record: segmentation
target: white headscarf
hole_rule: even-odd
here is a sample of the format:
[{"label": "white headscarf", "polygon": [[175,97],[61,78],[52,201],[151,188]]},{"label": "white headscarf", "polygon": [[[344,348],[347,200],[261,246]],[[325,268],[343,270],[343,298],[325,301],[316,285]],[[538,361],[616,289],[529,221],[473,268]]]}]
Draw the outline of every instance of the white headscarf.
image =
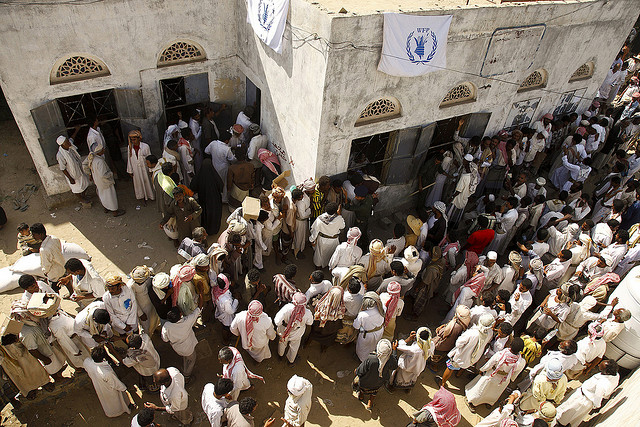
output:
[{"label": "white headscarf", "polygon": [[153,277],[152,284],[153,290],[160,300],[164,298],[166,294],[166,290],[170,284],[170,278],[168,274],[163,272],[160,272]]},{"label": "white headscarf", "polygon": [[[167,144],[169,140],[174,139],[172,136],[177,130],[179,133],[179,128],[178,126],[174,124],[175,125],[170,125],[165,132],[164,137],[164,146],[166,147]],[[177,138],[176,141],[177,143]]]},{"label": "white headscarf", "polygon": [[391,342],[387,339],[382,339],[377,343],[376,350],[376,356],[379,362],[379,366],[378,371],[380,379],[383,377],[383,371],[386,364],[390,357],[393,350]]}]

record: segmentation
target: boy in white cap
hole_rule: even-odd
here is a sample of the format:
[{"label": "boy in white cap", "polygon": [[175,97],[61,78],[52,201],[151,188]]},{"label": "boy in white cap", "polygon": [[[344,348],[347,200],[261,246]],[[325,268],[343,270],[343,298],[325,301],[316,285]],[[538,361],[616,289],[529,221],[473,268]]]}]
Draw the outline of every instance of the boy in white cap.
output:
[{"label": "boy in white cap", "polygon": [[531,183],[527,184],[527,194],[533,201],[537,195],[541,195],[546,197],[547,191],[545,187],[547,181],[542,177],[538,177],[535,182],[536,183]]},{"label": "boy in white cap", "polygon": [[[60,169],[65,176],[71,190],[80,200],[84,204],[89,204],[88,207],[90,207],[90,200],[85,193],[90,183],[89,177],[84,172],[82,166],[82,159],[77,150],[77,148],[73,143],[73,138],[68,138],[65,136],[61,135],[55,140],[59,146],[56,158]],[[73,137],[77,134],[79,128],[75,131]]]}]

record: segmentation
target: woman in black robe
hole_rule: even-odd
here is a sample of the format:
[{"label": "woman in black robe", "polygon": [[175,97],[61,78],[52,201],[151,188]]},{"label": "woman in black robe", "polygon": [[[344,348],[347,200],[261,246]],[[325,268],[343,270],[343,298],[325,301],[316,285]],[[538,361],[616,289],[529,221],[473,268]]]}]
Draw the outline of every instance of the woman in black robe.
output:
[{"label": "woman in black robe", "polygon": [[218,233],[220,226],[222,214],[222,198],[223,182],[213,166],[210,158],[203,160],[201,168],[191,182],[191,189],[198,194],[198,201],[203,210],[201,217],[201,224],[206,230],[209,235],[214,235]]}]

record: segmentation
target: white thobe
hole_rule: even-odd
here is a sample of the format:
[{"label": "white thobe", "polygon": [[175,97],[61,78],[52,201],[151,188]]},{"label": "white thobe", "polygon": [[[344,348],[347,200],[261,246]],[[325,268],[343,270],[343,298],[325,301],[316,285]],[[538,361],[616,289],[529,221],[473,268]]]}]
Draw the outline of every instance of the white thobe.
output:
[{"label": "white thobe", "polygon": [[194,151],[190,143],[188,148],[186,145],[178,145],[178,151],[180,155],[181,169],[183,172],[183,178],[185,185],[189,185],[191,181],[191,175],[193,175],[195,171],[193,161],[193,156],[189,153]]},{"label": "white thobe", "polygon": [[148,169],[146,163],[146,157],[152,154],[148,144],[141,142],[137,154],[131,146],[128,150],[127,173],[132,174],[135,195],[136,199],[155,200],[153,189],[153,186],[150,181]]},{"label": "white thobe", "polygon": [[61,171],[67,171],[74,180],[74,184],[71,184],[65,174],[65,178],[72,192],[76,194],[84,192],[90,184],[90,180],[83,170],[81,157],[77,151],[77,147],[72,143],[68,150],[66,150],[60,146],[56,157],[59,167]]},{"label": "white thobe", "polygon": [[312,403],[312,394],[313,386],[307,379],[302,378],[305,382],[304,391],[298,396],[294,396],[290,393],[285,403],[284,412],[284,418],[286,421],[287,425],[298,427],[305,425]]},{"label": "white thobe", "polygon": [[247,229],[248,237],[254,241],[254,249],[253,266],[259,269],[263,269],[263,255],[268,249],[267,243],[264,240],[264,234],[265,224],[258,221],[250,222],[249,221]]},{"label": "white thobe", "polygon": [[82,368],[84,359],[90,355],[78,336],[76,336],[74,318],[62,310],[58,310],[56,314],[49,319],[49,329],[62,349],[67,359],[74,368]]},{"label": "white thobe", "polygon": [[308,229],[308,220],[311,214],[311,201],[308,195],[304,192],[302,199],[295,202],[296,210],[295,233],[293,243],[294,254],[304,251],[305,246],[309,230]]},{"label": "white thobe", "polygon": [[[509,384],[511,380],[517,377],[526,365],[526,360],[520,356],[516,362],[511,364],[499,363],[504,354],[510,352],[510,349],[504,349],[491,357],[480,369],[483,373],[466,385],[465,390],[465,394],[468,401],[473,405],[486,404],[493,405],[499,398]],[[492,375],[492,374],[496,368],[500,369]]]},{"label": "white thobe", "polygon": [[[384,329],[383,338],[390,339],[388,340],[393,341],[394,337],[396,318],[401,315],[404,307],[404,301],[401,299],[399,299],[396,306],[395,313],[392,313],[389,322]],[[388,309],[388,304],[392,296],[386,292],[381,292],[380,297],[385,313],[385,317]]]},{"label": "white thobe", "polygon": [[[309,309],[305,308],[305,313],[301,321],[294,325],[291,329],[288,335],[284,340],[280,339],[278,343],[278,352],[280,356],[284,355],[284,351],[289,344],[289,350],[287,354],[287,359],[292,363],[295,361],[301,340],[305,332],[307,325],[312,325],[314,318],[312,313]],[[285,331],[294,308],[293,303],[288,303],[278,311],[274,318],[277,330],[277,334],[281,337]]]},{"label": "white thobe", "polygon": [[227,190],[227,180],[229,165],[237,160],[231,151],[230,147],[226,143],[216,140],[210,143],[204,150],[206,154],[211,155],[212,159],[212,164],[223,182],[223,187],[222,202],[226,204],[228,199]]},{"label": "white thobe", "polygon": [[243,128],[244,130],[242,135],[245,140],[246,141],[247,141],[251,138],[247,136],[251,134],[249,130],[249,128],[252,123],[249,117],[242,111],[240,111],[238,115],[236,120],[236,124],[240,124]]},{"label": "white thobe", "polygon": [[48,234],[42,242],[39,250],[42,269],[47,279],[53,282],[57,282],[66,272],[65,266],[66,261],[62,253],[62,245],[60,239]]},{"label": "white thobe", "polygon": [[498,252],[499,254],[503,253],[506,246],[509,243],[507,239],[518,218],[518,213],[517,209],[513,208],[502,214],[496,213],[498,221],[502,226],[502,229],[506,232],[502,234],[496,233],[494,238],[490,244],[488,250]]},{"label": "white thobe", "polygon": [[349,245],[346,241],[338,245],[330,258],[328,266],[333,276],[341,280],[350,267],[358,263],[358,262],[362,256],[362,249],[356,245]]},{"label": "white thobe", "polygon": [[353,319],[357,316],[360,310],[363,298],[363,295],[359,293],[353,294],[349,291],[345,291],[343,300],[345,305],[346,310],[345,315]]},{"label": "white thobe", "polygon": [[328,292],[332,285],[329,280],[324,280],[318,283],[311,283],[305,294],[307,301],[311,301],[311,299],[318,295],[323,295]]},{"label": "white thobe", "polygon": [[470,172],[466,172],[461,174],[457,184],[455,190],[458,194],[453,198],[452,204],[456,209],[464,210],[467,204],[469,198],[473,193],[475,191],[475,187],[470,184],[472,184],[474,171]]},{"label": "white thobe", "polygon": [[509,291],[509,293],[513,293],[516,285],[515,281],[518,277],[518,272],[510,265],[505,265],[502,269],[502,276],[503,278],[496,292],[503,289]]},{"label": "white thobe", "polygon": [[76,295],[93,296],[93,298],[99,298],[103,296],[106,290],[104,280],[94,268],[90,261],[80,259],[85,269],[85,274],[81,277],[74,275],[72,278],[72,287]]},{"label": "white thobe", "polygon": [[183,317],[176,323],[166,321],[162,327],[161,336],[164,342],[169,342],[176,353],[181,356],[187,357],[193,354],[198,341],[192,328],[199,316],[201,311],[198,307],[190,315]]},{"label": "white thobe", "polygon": [[[369,289],[372,289],[378,286],[382,283],[382,276],[391,271],[390,266],[392,259],[391,255],[387,255],[380,260],[376,263],[374,275],[368,279]],[[364,265],[365,271],[369,270],[368,269],[370,256],[370,253],[368,253],[359,260],[358,264]]]},{"label": "white thobe", "polygon": [[176,367],[169,367],[167,370],[171,378],[171,384],[167,387],[163,385],[160,388],[160,396],[162,404],[164,405],[167,413],[172,414],[186,410],[188,406],[188,394],[184,386],[184,376]]},{"label": "white thobe", "polygon": [[230,290],[219,296],[215,302],[215,318],[223,324],[224,326],[229,327],[233,320],[239,303],[237,299],[234,299],[232,295]]},{"label": "white thobe", "polygon": [[238,400],[239,395],[241,391],[249,389],[251,385],[244,360],[242,360],[235,364],[230,372],[231,363],[223,365],[223,377],[228,378],[232,380],[234,385],[233,389],[230,393],[232,400]]},{"label": "white thobe", "polygon": [[194,137],[194,139],[193,143],[194,147],[200,147],[201,135],[202,131],[201,126],[199,122],[193,118],[190,118],[189,122],[189,126],[191,130]]},{"label": "white thobe", "polygon": [[128,367],[132,367],[142,376],[152,376],[156,371],[160,369],[160,357],[155,348],[150,338],[146,333],[142,333],[141,335],[142,341],[142,346],[138,349],[134,349],[128,348],[126,357],[123,360],[123,364]]},{"label": "white thobe", "polygon": [[581,273],[585,276],[592,280],[605,274],[611,271],[611,268],[607,266],[603,267],[598,266],[599,258],[595,257],[589,257],[580,263],[576,269],[575,275],[579,275]]},{"label": "white thobe", "polygon": [[85,370],[92,382],[105,414],[108,417],[117,417],[125,413],[130,413],[129,404],[128,400],[125,396],[126,387],[119,379],[109,364],[105,361],[96,363],[90,358],[86,358],[83,364]]},{"label": "white thobe", "polygon": [[585,417],[595,408],[600,408],[603,399],[608,399],[618,385],[619,381],[619,373],[614,376],[597,373],[588,379],[566,400],[557,408],[556,422],[563,425],[577,426],[581,424]]},{"label": "white thobe", "polygon": [[615,269],[618,265],[620,261],[624,258],[627,252],[628,248],[627,243],[612,243],[604,249],[600,251],[600,255],[609,255],[613,260],[611,267],[611,269]]},{"label": "white thobe", "polygon": [[140,323],[144,331],[151,336],[152,336],[156,328],[159,326],[160,322],[157,312],[151,301],[148,293],[151,288],[151,283],[152,279],[150,276],[145,282],[139,284],[132,280],[128,281],[127,285],[131,290],[134,293],[138,309],[146,315],[147,319],[143,322],[141,319]]},{"label": "white thobe", "polygon": [[613,238],[613,233],[610,227],[606,223],[602,222],[603,223],[597,223],[591,231],[591,235],[593,243],[601,248],[608,246],[611,242]]},{"label": "white thobe", "polygon": [[91,169],[93,178],[100,201],[104,208],[111,211],[118,211],[118,203],[113,174],[106,162],[104,155],[94,155],[91,165]]},{"label": "white thobe", "polygon": [[[360,360],[363,361],[368,357],[371,352],[375,350],[378,341],[382,338],[383,332],[384,317],[379,313],[378,308],[375,307],[359,312],[353,323],[353,328],[359,331],[356,344],[356,353]],[[378,329],[372,332],[365,332],[375,330],[373,329]]]},{"label": "white thobe", "polygon": [[136,331],[137,327],[138,317],[141,313],[138,307],[135,296],[132,290],[126,286],[122,286],[120,294],[116,295],[112,295],[109,291],[105,292],[103,296],[103,301],[105,305],[105,309],[109,312],[111,325],[115,331],[121,334],[126,332],[125,330],[127,326],[131,326],[130,331]]},{"label": "white thobe", "polygon": [[258,157],[258,150],[262,148],[263,149],[267,149],[268,143],[268,139],[266,135],[255,135],[251,140],[247,149],[247,157],[253,165],[255,169],[261,168],[262,164]]},{"label": "white thobe", "polygon": [[598,358],[602,358],[606,350],[606,342],[603,338],[591,340],[588,335],[577,342],[577,348],[576,357],[579,363],[572,369],[577,370],[583,369],[589,363]]},{"label": "white thobe", "polygon": [[[99,345],[94,339],[89,328],[89,316],[92,316],[94,311],[97,309],[104,309],[106,305],[101,301],[95,301],[91,303],[77,314],[74,320],[74,331],[82,340],[85,345],[90,349],[91,349]],[[108,338],[112,336],[112,331],[110,323],[102,326],[102,327],[98,334],[104,338]]]},{"label": "white thobe", "polygon": [[[246,328],[246,320],[248,315],[248,311],[242,311],[235,316],[231,324],[230,329],[233,334],[241,337],[242,346],[251,356],[258,363],[271,357],[271,353],[269,347],[269,341],[275,339],[276,333],[271,319],[266,313],[262,313],[257,321],[253,325],[253,330],[250,338],[247,333]],[[248,345],[251,337],[251,347]]]},{"label": "white thobe", "polygon": [[[492,332],[487,333],[486,338],[483,342],[480,342],[480,335],[479,330],[474,327],[463,332],[456,341],[455,347],[448,353],[449,359],[457,365],[460,369],[465,369],[475,364],[483,354],[486,346],[492,337]],[[473,353],[477,346],[479,348],[475,355]]]},{"label": "white thobe", "polygon": [[229,406],[229,401],[224,397],[219,399],[214,395],[215,387],[212,383],[209,383],[204,386],[201,399],[202,408],[207,417],[211,427],[221,427],[224,420],[224,409]]},{"label": "white thobe", "polygon": [[529,291],[522,293],[517,289],[516,289],[511,296],[509,302],[511,306],[511,312],[505,316],[505,321],[513,325],[518,321],[526,309],[531,305],[532,301],[532,297]]},{"label": "white thobe", "polygon": [[434,347],[430,345],[429,352],[426,359],[424,353],[415,341],[412,344],[408,345],[405,340],[400,340],[398,344],[397,351],[401,353],[398,359],[398,369],[395,374],[394,383],[395,386],[412,386],[417,382],[418,378],[425,368],[427,359],[433,355]]},{"label": "white thobe", "polygon": [[317,218],[313,223],[311,227],[311,231],[309,240],[313,245],[315,242],[313,261],[315,266],[324,268],[328,266],[331,257],[339,244],[339,237],[341,230],[345,228],[345,222],[341,215],[337,215],[327,223],[330,217],[328,214],[324,213]]}]

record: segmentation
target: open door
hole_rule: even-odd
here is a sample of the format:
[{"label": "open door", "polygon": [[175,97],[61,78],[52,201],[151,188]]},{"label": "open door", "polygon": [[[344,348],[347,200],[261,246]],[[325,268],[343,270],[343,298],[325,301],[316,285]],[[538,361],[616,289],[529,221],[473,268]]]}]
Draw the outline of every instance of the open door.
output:
[{"label": "open door", "polygon": [[471,113],[466,121],[463,129],[461,129],[461,136],[465,138],[470,138],[474,136],[483,136],[492,113]]},{"label": "open door", "polygon": [[410,128],[402,129],[395,132],[395,145],[393,153],[393,158],[387,163],[386,172],[386,178],[385,183],[388,185],[406,183],[412,178],[412,170],[413,156],[415,152],[417,143],[421,130],[420,126]]},{"label": "open door", "polygon": [[113,89],[120,121],[120,124],[125,141],[126,141],[126,137],[131,130],[140,130],[140,127],[132,124],[130,120],[135,119],[146,119],[146,115],[142,93],[142,89]]},{"label": "open door", "polygon": [[56,142],[57,137],[61,135],[68,136],[67,130],[57,100],[53,100],[31,110],[32,116],[40,135],[39,139],[40,145],[44,154],[48,165],[51,166],[57,163],[56,155],[58,150],[58,146]]},{"label": "open door", "polygon": [[428,125],[422,127],[420,133],[413,157],[412,172],[412,176],[416,176],[419,169],[426,157],[433,138],[434,133],[436,126],[437,126],[435,122]]}]

